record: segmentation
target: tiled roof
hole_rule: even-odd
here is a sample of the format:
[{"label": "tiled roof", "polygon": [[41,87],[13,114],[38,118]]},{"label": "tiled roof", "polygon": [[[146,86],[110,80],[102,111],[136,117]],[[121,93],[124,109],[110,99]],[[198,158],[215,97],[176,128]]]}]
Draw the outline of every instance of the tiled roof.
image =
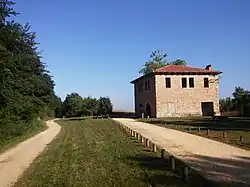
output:
[{"label": "tiled roof", "polygon": [[218,71],[211,69],[210,70],[205,68],[195,68],[182,65],[168,65],[166,66],[165,66],[156,70],[153,72],[140,77],[130,82],[133,83],[134,83],[141,79],[142,79],[147,76],[149,76],[153,74],[198,74],[217,75],[223,72],[219,71]]},{"label": "tiled roof", "polygon": [[219,73],[217,74],[221,73],[220,71],[204,69],[200,68],[196,68],[180,65],[168,65],[166,66],[165,66],[156,70],[155,72],[162,73]]}]

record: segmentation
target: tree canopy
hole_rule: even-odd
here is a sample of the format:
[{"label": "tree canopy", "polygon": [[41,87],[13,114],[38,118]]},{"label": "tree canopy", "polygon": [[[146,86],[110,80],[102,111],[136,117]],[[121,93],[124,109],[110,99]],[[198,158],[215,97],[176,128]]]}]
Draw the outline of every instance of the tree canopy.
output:
[{"label": "tree canopy", "polygon": [[234,96],[232,98],[228,97],[221,99],[220,100],[220,108],[222,112],[237,111],[242,115],[240,116],[250,116],[250,91],[247,90],[241,87],[235,87],[235,89],[232,95]]},{"label": "tree canopy", "polygon": [[41,54],[37,47],[38,43],[36,41],[36,33],[30,30],[31,25],[27,24],[23,25],[13,20],[10,20],[10,16],[15,16],[17,14],[12,7],[14,2],[6,0],[0,0],[0,142],[7,141],[13,137],[18,136],[30,130],[30,121],[48,115],[54,115],[55,104],[58,99],[54,92],[54,83],[49,73],[45,68],[45,64],[41,59]]},{"label": "tree canopy", "polygon": [[88,97],[82,98],[79,94],[75,93],[72,93],[67,95],[65,100],[62,104],[62,115],[66,117],[75,117],[88,116],[107,115],[111,114],[113,107],[110,98],[106,97],[101,97],[98,99],[90,97]]},{"label": "tree canopy", "polygon": [[142,73],[144,75],[152,72],[158,69],[167,65],[182,65],[186,66],[187,64],[185,60],[177,59],[173,61],[167,61],[167,53],[165,53],[161,50],[154,50],[150,55],[149,61],[148,59],[140,70],[139,73]]}]

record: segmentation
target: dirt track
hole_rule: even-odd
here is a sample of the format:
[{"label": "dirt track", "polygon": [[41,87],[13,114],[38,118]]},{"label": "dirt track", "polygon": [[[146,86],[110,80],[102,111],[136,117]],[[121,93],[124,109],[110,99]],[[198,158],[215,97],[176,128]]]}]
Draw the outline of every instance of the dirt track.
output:
[{"label": "dirt track", "polygon": [[183,160],[202,175],[209,179],[226,184],[230,183],[230,186],[250,186],[250,151],[248,151],[225,144],[205,138],[182,132],[146,123],[138,122],[132,119],[117,118],[113,119],[127,126],[136,131],[153,142],[162,147],[175,156]]},{"label": "dirt track", "polygon": [[54,122],[50,120],[47,124],[49,128],[48,129],[21,143],[17,146],[11,149],[0,155],[0,186],[3,187],[8,187],[12,185],[22,173],[29,165],[45,148],[47,144],[51,142],[56,135],[60,132],[61,126],[58,125]]}]

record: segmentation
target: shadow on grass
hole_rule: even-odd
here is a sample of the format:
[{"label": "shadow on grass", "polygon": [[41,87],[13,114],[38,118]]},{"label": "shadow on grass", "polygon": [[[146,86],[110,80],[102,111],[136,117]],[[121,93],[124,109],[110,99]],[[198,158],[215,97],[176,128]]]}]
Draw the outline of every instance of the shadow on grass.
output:
[{"label": "shadow on grass", "polygon": [[[150,171],[154,171],[153,173],[145,177],[145,180],[151,184],[151,185],[156,187],[161,186],[189,186],[198,187],[205,186],[207,182],[204,178],[198,175],[194,172],[190,172],[190,180],[189,182],[185,184],[185,183],[182,179],[182,167],[183,169],[185,165],[182,161],[176,160],[176,170],[173,172],[171,169],[170,164],[167,158],[163,159],[159,157],[155,156],[137,155],[139,156],[128,157],[127,159],[134,161],[132,162],[137,162],[140,167],[146,170]],[[164,173],[166,174],[161,174]]]},{"label": "shadow on grass", "polygon": [[[196,155],[193,160],[189,160],[197,165],[197,166],[202,165],[203,168],[206,168],[205,173],[214,175],[215,170],[214,169],[222,175],[221,179],[225,179],[224,177],[226,176],[230,178],[236,177],[240,177],[242,181],[238,182],[232,181],[222,181],[219,177],[217,182],[207,180],[196,172],[189,169],[189,181],[188,185],[195,187],[245,187],[250,186],[248,182],[250,178],[250,158],[246,157],[239,157],[242,161],[234,161],[230,160],[211,157],[207,157]],[[153,156],[137,155],[139,156],[128,157],[127,159],[137,162],[139,166],[146,170],[153,171],[155,172],[145,177],[145,180],[155,187],[167,185],[179,186],[183,186],[183,182],[181,183],[182,169],[185,165],[181,160],[176,160],[176,169],[173,174],[171,170],[169,161],[168,156],[163,159],[157,156]],[[201,173],[205,171],[201,169]],[[165,174],[161,174],[163,170]]]}]

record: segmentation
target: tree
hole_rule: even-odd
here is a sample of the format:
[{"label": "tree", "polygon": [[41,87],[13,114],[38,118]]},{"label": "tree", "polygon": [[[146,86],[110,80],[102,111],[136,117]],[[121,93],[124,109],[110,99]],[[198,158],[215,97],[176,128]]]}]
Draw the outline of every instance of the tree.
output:
[{"label": "tree", "polygon": [[142,73],[144,75],[148,74],[158,69],[167,65],[185,65],[187,64],[184,60],[178,59],[171,62],[167,62],[167,53],[165,53],[161,50],[155,50],[157,51],[153,51],[150,55],[150,57],[148,61],[147,60],[141,69],[140,69],[139,73]]},{"label": "tree", "polygon": [[182,65],[186,66],[187,64],[185,60],[178,59],[171,62],[168,62],[167,65]]},{"label": "tree", "polygon": [[111,114],[113,109],[113,105],[112,104],[110,98],[106,97],[100,97],[98,101],[99,103],[98,114],[100,115],[104,115]]},{"label": "tree", "polygon": [[39,117],[43,117],[48,114],[53,113],[53,100],[55,96],[54,89],[54,83],[49,73],[45,68],[45,63],[41,61],[41,53],[37,50],[36,33],[31,31],[29,24],[21,25],[20,23],[7,19],[18,14],[13,9],[14,2],[7,0],[0,0],[0,142],[9,141],[13,138],[25,134],[40,125],[32,122]]},{"label": "tree", "polygon": [[235,87],[235,91],[233,92],[234,100],[235,105],[237,109],[241,111],[241,115],[244,116],[244,108],[250,104],[250,93],[249,91],[244,89],[240,87]]},{"label": "tree", "polygon": [[82,115],[83,111],[83,98],[77,93],[72,93],[67,95],[65,101],[63,103],[63,107],[62,112],[64,116],[69,117],[78,117]]}]

